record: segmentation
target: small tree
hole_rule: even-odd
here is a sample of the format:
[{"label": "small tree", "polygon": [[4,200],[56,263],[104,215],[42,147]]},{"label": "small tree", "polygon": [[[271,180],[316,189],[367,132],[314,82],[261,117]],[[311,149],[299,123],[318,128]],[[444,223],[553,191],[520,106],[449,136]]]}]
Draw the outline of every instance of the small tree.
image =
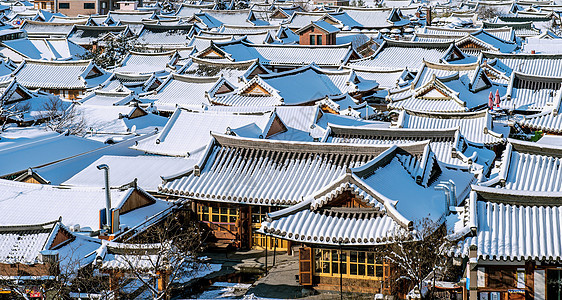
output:
[{"label": "small tree", "polygon": [[492,19],[499,15],[499,11],[495,8],[490,6],[480,6],[477,11],[478,16],[480,19],[487,20]]},{"label": "small tree", "polygon": [[0,120],[2,123],[0,131],[4,132],[9,121],[15,117],[21,116],[30,110],[30,105],[28,102],[22,103],[8,103],[2,102],[0,105]]},{"label": "small tree", "polygon": [[92,50],[81,56],[81,59],[85,59],[87,60],[92,59],[95,64],[103,68],[109,68],[114,67],[120,64],[127,53],[132,50],[139,46],[136,39],[127,38],[120,35],[118,37],[106,40],[104,45],[98,45]]},{"label": "small tree", "polygon": [[[193,278],[197,272],[206,267],[196,256],[202,249],[202,236],[196,224],[192,221],[188,210],[180,210],[138,236],[129,237],[129,241],[135,243],[124,249],[127,253],[119,257],[126,266],[123,271],[137,280],[141,285],[152,293],[154,299],[168,299],[173,288]],[[156,279],[164,280],[158,288],[154,287]]]},{"label": "small tree", "polygon": [[50,95],[43,108],[44,110],[41,115],[41,119],[45,120],[45,123],[48,129],[61,133],[67,131],[69,134],[78,135],[85,133],[86,129],[86,122],[84,118],[76,108],[76,104],[70,104],[61,100],[61,98],[53,95]]},{"label": "small tree", "polygon": [[[426,217],[415,226],[416,230],[407,232],[397,232],[394,243],[387,245],[384,251],[385,257],[396,269],[391,278],[392,283],[390,285],[392,294],[396,294],[405,290],[398,290],[401,288],[411,289],[415,285],[421,293],[423,286],[423,281],[430,272],[435,271],[440,274],[447,273],[448,258],[443,252],[446,248],[448,241],[444,238],[446,233],[445,227],[430,220]],[[404,279],[406,282],[399,282]]]}]

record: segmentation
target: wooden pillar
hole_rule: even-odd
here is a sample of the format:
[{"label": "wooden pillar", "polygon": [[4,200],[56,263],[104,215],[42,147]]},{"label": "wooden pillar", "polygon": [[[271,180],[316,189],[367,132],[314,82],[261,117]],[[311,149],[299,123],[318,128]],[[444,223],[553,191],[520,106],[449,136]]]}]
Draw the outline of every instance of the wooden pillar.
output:
[{"label": "wooden pillar", "polygon": [[[471,246],[469,250],[469,260],[467,268],[467,270],[469,277],[470,282],[469,283],[469,300],[478,300],[478,290],[477,292],[478,284],[478,280],[477,257],[477,247],[475,246]],[[473,261],[475,262],[470,262]]]},{"label": "wooden pillar", "polygon": [[[163,271],[159,271],[157,272],[158,278],[158,283],[157,288],[159,292],[164,291],[166,290],[169,279],[170,273],[169,275],[169,271],[165,270]],[[168,294],[167,292],[162,299],[169,299]]]},{"label": "wooden pillar", "polygon": [[293,255],[292,246],[292,241],[288,240],[287,243],[287,253],[290,257],[291,256]]},{"label": "wooden pillar", "polygon": [[110,291],[112,291],[114,295],[114,299],[120,299],[119,295],[120,285],[119,283],[122,276],[121,272],[112,270],[110,270],[109,273],[109,287]]},{"label": "wooden pillar", "polygon": [[535,262],[533,261],[526,261],[525,264],[525,299],[528,299],[533,300],[534,298],[534,278]]}]

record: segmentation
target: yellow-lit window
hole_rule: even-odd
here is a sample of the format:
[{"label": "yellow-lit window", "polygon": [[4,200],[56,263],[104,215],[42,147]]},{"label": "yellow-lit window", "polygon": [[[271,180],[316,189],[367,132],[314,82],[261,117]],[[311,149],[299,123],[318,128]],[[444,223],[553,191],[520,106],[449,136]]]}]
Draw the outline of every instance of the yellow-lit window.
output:
[{"label": "yellow-lit window", "polygon": [[345,277],[366,277],[374,279],[382,279],[384,267],[381,259],[376,257],[376,253],[372,252],[343,250],[343,251],[328,249],[315,249],[315,260],[316,264],[315,273],[320,276],[339,276],[341,268],[341,274]]},{"label": "yellow-lit window", "polygon": [[200,221],[204,222],[208,222],[230,224],[235,224],[239,217],[238,210],[235,208],[223,206],[213,205],[209,206],[202,204],[198,204],[198,216]]}]

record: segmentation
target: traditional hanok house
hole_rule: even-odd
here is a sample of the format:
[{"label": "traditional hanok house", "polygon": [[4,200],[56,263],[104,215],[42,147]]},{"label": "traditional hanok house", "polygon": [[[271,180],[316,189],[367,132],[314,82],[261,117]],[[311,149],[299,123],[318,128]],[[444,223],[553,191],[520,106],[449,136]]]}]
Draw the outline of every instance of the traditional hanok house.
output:
[{"label": "traditional hanok house", "polygon": [[137,105],[125,106],[91,105],[76,103],[74,109],[84,118],[84,124],[87,133],[84,137],[89,139],[98,140],[107,144],[114,143],[139,135],[152,133],[156,130],[161,130],[165,125],[168,119],[163,116],[159,116],[148,112]]},{"label": "traditional hanok house", "polygon": [[283,26],[286,26],[293,31],[296,31],[301,28],[308,25],[313,22],[320,21],[324,21],[340,29],[344,26],[339,20],[324,12],[294,12],[284,23],[283,21]]},{"label": "traditional hanok house", "polygon": [[116,11],[110,8],[111,11],[107,14],[109,18],[110,17],[120,25],[125,25],[126,22],[141,22],[141,21],[154,19],[155,15],[155,12],[149,11]]},{"label": "traditional hanok house", "polygon": [[194,48],[194,51],[198,52],[202,51],[206,49],[210,46],[212,41],[225,42],[231,41],[233,39],[229,36],[218,35],[212,34],[208,34],[208,32],[203,31],[198,35],[193,37],[190,41],[188,45],[189,46]]},{"label": "traditional hanok house", "polygon": [[309,64],[314,63],[322,68],[337,69],[339,66],[347,64],[350,60],[359,58],[358,54],[353,50],[351,44],[327,46],[291,45],[280,45],[252,44],[244,39],[240,39],[228,42],[212,42],[210,47],[198,53],[195,57],[220,61],[246,61],[258,58],[260,63],[274,71],[291,70]]},{"label": "traditional hanok house", "polygon": [[259,63],[258,59],[236,62],[217,62],[212,60],[193,57],[191,57],[182,68],[181,68],[176,72],[181,75],[205,77],[214,77],[218,76],[222,77],[232,84],[238,86],[247,82],[257,75],[268,74],[272,74],[269,70]]},{"label": "traditional hanok house", "polygon": [[274,9],[269,11],[269,19],[273,21],[274,20],[279,20],[280,22],[287,19],[292,16],[295,12],[303,12],[303,10],[301,6],[297,5],[292,5],[294,6],[288,7],[276,6]]},{"label": "traditional hanok house", "polygon": [[524,130],[535,131],[539,131],[544,134],[557,135],[562,135],[562,117],[560,109],[561,109],[560,105],[552,107],[548,107],[543,111],[534,115],[522,116],[522,119],[516,121]]},{"label": "traditional hanok house", "polygon": [[201,4],[194,4],[182,3],[178,8],[174,15],[178,17],[185,18],[193,16],[196,13],[200,12],[201,9],[206,9],[204,8],[210,9],[215,5],[214,3],[206,4],[205,3]]},{"label": "traditional hanok house", "polygon": [[[261,28],[265,26],[260,26],[258,27],[245,27],[232,30],[232,28],[228,28],[226,31],[222,26],[217,32],[213,31],[204,31],[200,33],[199,37],[210,38],[214,41],[215,37],[219,41],[223,40],[227,38],[229,39],[224,41],[230,41],[243,38],[247,41],[253,44],[271,44],[270,41],[272,41],[272,34],[282,27],[276,27],[270,28],[269,26],[266,28]],[[219,32],[222,30],[227,32]]]},{"label": "traditional hanok house", "polygon": [[158,88],[150,92],[139,95],[140,102],[152,102],[156,110],[163,115],[169,115],[176,110],[177,107],[198,108],[211,104],[208,94],[212,95],[216,92],[221,93],[225,91],[230,91],[236,88],[223,78],[218,77],[206,77],[179,75],[172,72]]},{"label": "traditional hanok house", "polygon": [[330,124],[327,131],[321,141],[328,143],[378,144],[381,145],[406,145],[429,140],[431,149],[435,153],[435,157],[442,166],[462,170],[466,170],[476,173],[482,173],[487,174],[495,158],[495,153],[487,148],[470,145],[462,135],[458,128],[453,128],[443,129],[439,128],[429,129],[406,129],[384,128],[355,127]]},{"label": "traditional hanok house", "polygon": [[409,109],[418,111],[437,112],[450,112],[473,111],[481,109],[488,106],[490,92],[505,95],[508,83],[503,81],[506,77],[495,78],[488,75],[489,70],[477,63],[467,64],[443,64],[423,62],[422,67],[410,85],[390,91],[387,97],[388,109]]},{"label": "traditional hanok house", "polygon": [[352,7],[340,7],[340,12],[344,12],[352,19],[356,22],[362,25],[362,29],[397,29],[401,30],[406,26],[410,24],[410,20],[402,14],[401,8],[368,8]]},{"label": "traditional hanok house", "polygon": [[[100,242],[88,237],[75,234],[58,220],[39,224],[9,225],[0,226],[0,275],[4,281],[0,287],[0,291],[5,295],[19,296],[23,294],[31,299],[44,297],[44,290],[42,285],[56,280],[58,276],[66,276],[94,261],[83,256],[99,247]],[[11,281],[16,283],[6,283]]]},{"label": "traditional hanok house", "polygon": [[118,67],[114,69],[116,72],[128,74],[138,74],[165,73],[176,69],[176,64],[179,59],[179,55],[177,51],[173,50],[171,51],[156,53],[149,53],[135,52],[131,51],[123,60]]},{"label": "traditional hanok house", "polygon": [[244,25],[265,26],[270,24],[263,20],[258,19],[251,10],[238,10],[240,9],[232,10],[227,10],[205,9],[201,9],[200,13],[204,13],[209,16],[219,21],[223,24],[234,25]]},{"label": "traditional hanok house", "polygon": [[532,22],[504,22],[494,23],[483,21],[483,28],[487,29],[490,28],[499,28],[507,26],[512,28],[516,37],[522,38],[526,38],[540,35],[540,30],[535,28]]},{"label": "traditional hanok house", "polygon": [[190,23],[194,24],[203,29],[210,30],[208,29],[219,28],[223,23],[215,18],[208,14],[203,12],[199,12],[199,9],[198,11],[190,16],[185,20],[189,23]]},{"label": "traditional hanok house", "polygon": [[14,181],[30,183],[43,184],[48,184],[52,183],[48,180],[44,178],[37,172],[31,168],[28,168],[27,172],[23,173],[19,176],[13,179]]},{"label": "traditional hanok house", "polygon": [[[213,134],[213,140],[205,150],[205,154],[197,165],[177,175],[163,178],[164,182],[159,188],[159,192],[166,195],[183,197],[194,201],[193,208],[197,213],[201,224],[210,229],[218,245],[232,245],[243,248],[255,246],[268,247],[272,246],[264,236],[253,234],[253,229],[259,229],[266,214],[284,207],[302,202],[303,198],[326,186],[339,177],[344,175],[349,168],[359,167],[365,164],[387,149],[387,146],[371,145],[337,144],[266,140],[235,137],[229,135]],[[283,249],[290,248],[290,244],[282,244],[277,247]]]},{"label": "traditional hanok house", "polygon": [[[33,21],[28,21],[26,20],[20,28],[26,31],[28,37],[45,38],[56,37],[61,38],[65,38],[69,35],[73,28],[75,24],[71,23],[56,23]],[[85,25],[88,20],[76,23],[76,25]]]},{"label": "traditional hanok house", "polygon": [[83,97],[85,98],[80,99],[80,103],[86,105],[109,106],[124,106],[136,103],[138,103],[137,96],[136,98],[132,91],[125,91],[121,92],[113,91],[95,90]]},{"label": "traditional hanok house", "polygon": [[[12,226],[17,225],[39,224],[48,222],[53,219],[60,219],[61,223],[75,231],[86,234],[99,235],[103,238],[110,240],[122,234],[128,234],[126,231],[138,229],[157,222],[171,213],[177,203],[156,199],[140,188],[133,184],[133,187],[126,186],[121,189],[115,188],[110,189],[110,207],[107,207],[105,189],[97,187],[66,187],[0,180],[3,193],[3,200],[0,205],[3,211],[10,211],[0,221],[0,226],[8,225]],[[111,217],[108,223],[106,220],[106,212],[109,208]],[[99,171],[98,177],[104,178],[103,172]],[[107,229],[106,225],[112,227]]]},{"label": "traditional hanok house", "polygon": [[[14,122],[20,126],[28,126],[36,122],[43,122],[47,117],[45,113],[45,107],[52,100],[47,94],[40,92],[32,92],[17,82],[15,78],[9,77],[4,81],[0,81],[0,104],[4,107],[14,107],[16,111],[20,111],[20,113],[14,114],[8,117],[8,123]],[[1,117],[3,123],[5,120]]]},{"label": "traditional hanok house", "polygon": [[138,35],[137,41],[143,46],[153,48],[174,49],[178,47],[186,46],[190,43],[190,39],[196,34],[198,33],[199,29],[196,25],[189,24],[185,25],[160,25],[144,24],[142,29]]},{"label": "traditional hanok house", "polygon": [[334,26],[324,21],[315,21],[317,22],[312,22],[308,25],[304,26],[295,32],[299,35],[300,39],[299,44],[302,45],[336,45],[336,35],[340,30]]},{"label": "traditional hanok house", "polygon": [[[321,185],[310,188],[299,203],[288,208],[267,214],[259,232],[265,235],[303,244],[299,254],[299,280],[301,285],[312,286],[322,290],[342,290],[348,292],[380,293],[396,282],[391,282],[391,267],[376,248],[400,240],[410,240],[415,243],[414,231],[419,229],[420,220],[428,219],[437,224],[442,224],[449,213],[449,206],[466,197],[470,190],[470,184],[476,180],[473,174],[441,167],[427,141],[408,145],[392,146],[361,166],[348,168],[342,173]],[[449,197],[443,197],[443,192],[437,188],[441,183],[452,181],[455,192]]]},{"label": "traditional hanok house", "polygon": [[431,26],[426,26],[417,29],[416,33],[425,35],[430,36],[447,36],[451,39],[459,39],[469,34],[475,33],[481,31],[481,30],[498,38],[499,40],[511,42],[517,42],[516,37],[512,28],[507,26],[503,27],[495,28],[487,28],[483,29],[479,28],[454,28]]},{"label": "traditional hanok house", "polygon": [[88,53],[86,49],[65,38],[50,38],[46,39],[42,38],[25,38],[21,39],[4,41],[0,44],[0,53],[6,57],[17,63],[21,62],[25,59],[50,60],[80,60]]},{"label": "traditional hanok house", "polygon": [[126,26],[98,26],[76,25],[70,33],[68,37],[68,40],[90,50],[95,51],[99,46],[102,50],[107,43],[107,42],[113,40],[122,39],[120,38],[127,39],[132,38],[134,35],[130,29]]},{"label": "traditional hanok house", "polygon": [[368,67],[374,69],[399,69],[408,68],[408,70],[416,72],[423,66],[423,62],[458,64],[476,63],[476,58],[463,53],[453,42],[432,43],[386,40],[386,38],[382,44],[372,56],[356,60],[350,61],[348,65],[352,67]]},{"label": "traditional hanok house", "polygon": [[[359,99],[373,92],[379,86],[375,81],[365,80],[356,75],[353,70],[330,71],[321,69],[311,63],[311,65],[292,70],[279,73],[258,75],[237,89],[226,93],[211,95],[211,102],[218,105],[235,106],[268,106],[291,105],[312,105],[328,97],[348,94]],[[333,113],[337,113],[340,111],[325,107]],[[316,89],[309,89],[312,85]]]},{"label": "traditional hanok house", "polygon": [[529,75],[513,71],[511,74],[510,82],[505,97],[500,106],[503,109],[519,113],[528,114],[538,113],[560,107],[562,96],[562,77],[550,77],[545,76]]},{"label": "traditional hanok house", "polygon": [[491,173],[489,180],[474,186],[465,210],[466,216],[460,216],[455,232],[457,244],[453,246],[450,252],[453,257],[468,258],[466,276],[470,281],[470,299],[494,299],[555,299],[560,297],[560,256],[562,252],[560,238],[560,214],[562,210],[559,199],[561,191],[559,165],[562,155],[562,151],[559,146],[538,145],[534,143],[509,140],[498,168]]},{"label": "traditional hanok house", "polygon": [[20,84],[29,89],[37,89],[57,95],[59,95],[63,98],[74,100],[84,95],[87,90],[97,86],[110,76],[90,60],[66,61],[49,61],[25,59],[12,73]]},{"label": "traditional hanok house", "polygon": [[505,73],[507,77],[511,77],[513,71],[528,75],[551,77],[562,77],[562,55],[550,54],[531,54],[527,53],[515,54],[509,54],[482,52],[482,62],[486,61],[486,64],[494,68],[498,71]]},{"label": "traditional hanok house", "polygon": [[501,39],[483,29],[469,34],[462,37],[456,38],[446,35],[441,36],[437,35],[432,35],[417,33],[414,38],[414,41],[427,42],[441,42],[454,40],[457,47],[467,54],[474,56],[478,56],[483,51],[506,53],[511,53],[518,49],[518,45],[514,42]]},{"label": "traditional hanok house", "polygon": [[162,84],[163,80],[153,74],[126,74],[117,72],[113,72],[109,78],[98,86],[98,90],[105,92],[110,92],[121,93],[125,92],[129,93],[131,92],[138,95],[152,91],[158,87]]},{"label": "traditional hanok house", "polygon": [[504,132],[506,136],[510,129],[498,124],[494,124],[492,117],[488,110],[476,112],[444,113],[438,113],[420,112],[408,110],[401,110],[399,114],[397,121],[392,123],[392,128],[430,129],[459,128],[462,135],[468,144],[483,147],[489,147],[497,150],[505,143]]},{"label": "traditional hanok house", "polygon": [[[156,135],[145,139],[135,144],[132,149],[140,150],[148,154],[157,155],[188,157],[197,159],[202,155],[205,148],[212,139],[211,132],[220,133],[229,133],[238,136],[250,138],[257,138],[261,136],[266,139],[301,141],[319,141],[325,133],[329,124],[338,124],[350,126],[387,126],[387,123],[371,122],[345,116],[323,113],[318,105],[302,107],[298,106],[266,107],[236,107],[212,106],[196,109],[186,109],[178,108],[171,117],[165,128]],[[186,141],[185,136],[191,136],[190,140]]]}]

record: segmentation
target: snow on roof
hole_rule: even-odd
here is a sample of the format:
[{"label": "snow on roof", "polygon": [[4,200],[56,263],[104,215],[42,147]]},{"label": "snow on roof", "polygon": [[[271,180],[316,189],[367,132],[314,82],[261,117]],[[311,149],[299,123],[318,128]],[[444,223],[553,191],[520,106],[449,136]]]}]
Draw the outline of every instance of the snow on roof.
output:
[{"label": "snow on roof", "polygon": [[152,45],[163,45],[167,46],[178,45],[186,45],[190,42],[189,39],[193,34],[194,30],[194,25],[189,24],[187,25],[160,25],[144,24],[143,27],[138,36],[138,42],[142,44]]},{"label": "snow on roof", "polygon": [[407,25],[410,23],[409,19],[402,16],[400,9],[394,8],[368,8],[348,7],[342,6],[339,10],[348,14],[352,19],[361,24],[365,28],[388,28]]},{"label": "snow on roof", "polygon": [[[481,28],[452,28],[432,26],[427,26],[419,29],[418,28],[418,32],[430,35],[443,36],[448,36],[456,39],[471,33],[478,32],[482,29]],[[494,28],[489,28],[482,30],[486,32],[497,37],[502,40],[509,41],[513,42],[515,37],[513,33],[513,29],[510,27],[504,26],[506,27]]]},{"label": "snow on roof", "polygon": [[[0,198],[0,210],[7,212],[0,221],[0,225],[25,225],[31,223],[40,224],[61,218],[64,225],[71,226],[79,224],[83,230],[99,230],[99,210],[105,207],[105,190],[101,188],[74,188],[16,182],[4,180],[0,180],[0,186],[3,192]],[[112,205],[115,207],[129,195],[130,190],[111,190]],[[162,205],[160,204],[153,208],[163,209]],[[155,212],[150,213],[144,216],[152,216]],[[137,225],[128,222],[128,226]],[[100,171],[99,177],[103,177]]]},{"label": "snow on roof", "polygon": [[483,52],[483,58],[487,60],[487,63],[491,65],[498,70],[506,73],[509,77],[513,71],[525,74],[532,75],[550,77],[562,77],[562,55],[558,54],[506,54]]},{"label": "snow on roof", "polygon": [[558,165],[562,160],[562,152],[559,146],[539,144],[508,139],[509,142],[502,156],[501,165],[496,179],[482,184],[487,185],[492,185],[496,181],[496,186],[502,190],[515,191],[546,192],[554,193],[558,192],[562,192],[562,187],[560,184],[562,178],[562,174],[560,174]]},{"label": "snow on roof", "polygon": [[32,169],[36,172],[49,181],[54,185],[58,185],[67,180],[79,172],[104,155],[121,156],[138,156],[143,154],[142,152],[128,148],[136,142],[152,135],[150,134],[141,136],[137,136],[129,138],[114,144],[109,144],[103,147],[78,155],[72,157],[43,167]]},{"label": "snow on roof", "polygon": [[[170,177],[164,178],[166,182],[159,187],[159,192],[172,195],[186,195],[193,199],[263,205],[286,205],[301,202],[305,196],[323,187],[345,173],[347,168],[358,167],[366,163],[388,148],[388,146],[292,142],[251,139],[214,134],[214,140],[209,146],[199,165],[185,172]],[[242,159],[247,162],[242,165],[236,163]],[[265,175],[270,180],[263,180]],[[418,146],[411,146],[415,150]]]},{"label": "snow on roof", "polygon": [[143,134],[151,132],[158,128],[163,128],[168,119],[165,117],[146,112],[139,107],[133,106],[117,106],[95,105],[76,105],[75,108],[77,112],[81,114],[84,119],[86,128],[88,132],[92,132],[97,135],[104,134]]},{"label": "snow on roof", "polygon": [[[25,30],[29,36],[44,36],[57,35],[68,36],[72,30],[75,24],[71,23],[54,23],[46,22],[32,21],[26,20],[21,27],[21,29]],[[84,20],[80,25],[85,25],[88,20]]]},{"label": "snow on roof", "polygon": [[541,261],[556,261],[562,259],[562,242],[559,238],[562,234],[561,229],[562,210],[561,206],[523,205],[514,205],[482,201],[476,201],[477,232],[475,237],[468,237],[458,242],[450,251],[451,256],[467,257],[469,248],[473,246],[477,246],[477,258],[483,260],[524,261],[528,260]]},{"label": "snow on roof", "polygon": [[559,108],[562,96],[562,77],[557,78],[551,77],[531,75],[527,75],[517,72],[512,72],[511,79],[507,92],[505,100],[501,102],[501,107],[512,110],[521,111],[542,111],[548,108]]},{"label": "snow on roof", "polygon": [[221,23],[231,25],[249,25],[253,24],[248,21],[250,10],[218,10],[202,9],[201,12],[211,16],[215,19],[219,20]]},{"label": "snow on roof", "polygon": [[[452,179],[458,187],[458,198],[466,196],[470,182],[474,181],[474,177],[463,172],[446,170],[441,173],[436,173],[434,181],[427,186],[422,186],[412,176],[408,163],[412,160],[418,161],[419,154],[412,154],[393,146],[363,166],[349,171],[323,187],[306,196],[304,201],[286,209],[269,214],[260,231],[291,240],[316,244],[373,245],[391,242],[396,235],[401,235],[414,228],[413,223],[427,217],[437,222],[442,221],[447,211],[446,205],[442,192],[434,189],[439,180]],[[331,207],[330,202],[345,192],[351,192],[352,196],[367,206],[363,208],[355,208]],[[424,204],[420,207],[416,194],[423,194]],[[429,162],[424,168],[432,169],[436,166]]]},{"label": "snow on roof", "polygon": [[110,33],[117,36],[125,34],[128,30],[127,26],[97,26],[81,25],[77,25],[74,29],[70,34],[68,38],[71,41],[77,44],[84,45],[89,45],[103,38]]},{"label": "snow on roof", "polygon": [[265,65],[281,65],[300,66],[314,63],[320,66],[332,67],[339,66],[346,63],[350,58],[353,51],[350,44],[330,46],[287,45],[251,44],[243,40],[238,40],[240,41],[215,43],[215,45],[228,54],[231,59],[235,61],[246,61],[258,58],[261,63]]},{"label": "snow on roof", "polygon": [[141,12],[143,11],[111,11],[108,13],[108,17],[110,17],[117,22],[127,21],[131,21],[138,22],[149,19],[153,19],[155,13],[151,11]]},{"label": "snow on roof", "polygon": [[9,264],[16,263],[31,264],[36,262],[40,253],[44,248],[54,228],[55,222],[49,222],[49,223],[37,225],[19,226],[0,226],[0,263]]},{"label": "snow on roof", "polygon": [[104,185],[104,180],[96,166],[103,164],[110,166],[111,174],[111,180],[110,184],[113,186],[123,186],[137,179],[137,184],[148,191],[157,191],[158,186],[162,181],[161,176],[171,175],[192,167],[198,162],[194,159],[154,156],[122,156],[104,155],[76,174],[61,184],[67,186],[87,186],[98,187]]},{"label": "snow on roof", "polygon": [[[87,53],[87,50],[80,46],[64,38],[54,38],[44,39],[30,38],[32,39],[25,38],[21,39],[3,41],[3,45],[13,51],[20,55],[24,58],[31,59],[58,60],[77,60]],[[22,61],[17,57],[11,57],[14,61]],[[6,56],[10,57],[11,55],[3,51]]]},{"label": "snow on roof", "polygon": [[369,57],[349,62],[351,67],[368,67],[378,69],[396,69],[407,68],[410,70],[420,70],[424,61],[437,63],[445,61],[452,51],[463,53],[452,43],[447,42],[443,43],[432,43],[412,42],[385,40],[376,53]]},{"label": "snow on roof", "polygon": [[100,148],[106,145],[102,143],[74,136],[55,135],[32,140],[26,143],[18,143],[12,146],[0,148],[0,158],[3,162],[0,166],[0,175],[6,175],[24,171],[30,167],[35,168]]},{"label": "snow on roof", "polygon": [[90,93],[80,100],[81,103],[87,105],[101,105],[105,106],[122,105],[126,105],[130,103],[134,98],[132,95],[131,91],[123,92],[108,92],[100,90],[95,91]]},{"label": "snow on roof", "polygon": [[124,58],[119,67],[115,68],[115,72],[140,74],[155,73],[159,73],[163,72],[168,68],[176,63],[177,55],[177,51],[168,51],[170,52],[154,53],[149,53],[131,52]]},{"label": "snow on roof", "polygon": [[[484,149],[477,151],[478,155],[469,152],[475,150],[475,148],[467,146],[464,139],[457,128],[446,129],[406,129],[384,128],[372,128],[345,126],[339,126],[330,124],[329,127],[328,135],[324,137],[324,142],[335,143],[352,143],[363,144],[400,145],[413,143],[427,140],[431,141],[430,146],[440,162],[452,166],[467,168],[470,163],[475,163],[487,166],[491,165],[491,161],[495,156],[492,151]],[[464,158],[460,156],[455,156],[457,152],[464,153]],[[467,157],[471,157],[470,162]]]},{"label": "snow on roof", "polygon": [[487,110],[479,112],[445,113],[425,113],[406,110],[402,110],[400,114],[398,122],[394,126],[401,128],[434,129],[455,128],[459,128],[462,135],[465,137],[469,144],[482,145],[491,145],[503,143],[504,139],[502,134],[494,132],[493,123],[490,115]]},{"label": "snow on roof", "polygon": [[[243,113],[239,112],[195,110],[177,109],[172,116],[164,129],[157,135],[151,138],[141,141],[133,148],[144,151],[148,153],[172,156],[185,156],[200,155],[212,139],[212,132],[224,134],[229,131],[245,137],[250,137],[257,138],[261,135],[265,136],[272,116],[272,110],[260,112]],[[249,126],[257,127],[255,131],[238,131],[237,129]],[[184,138],[189,135],[189,139]]]},{"label": "snow on roof", "polygon": [[178,106],[185,107],[198,108],[202,105],[211,105],[205,94],[214,87],[220,77],[201,77],[187,76],[175,74],[171,74],[156,90],[149,94],[144,95],[139,99],[153,101],[156,108],[161,111],[174,111]]},{"label": "snow on roof", "polygon": [[59,89],[84,89],[96,85],[96,81],[110,76],[105,74],[90,60],[72,61],[48,61],[25,59],[13,73],[19,83],[28,88]]}]

